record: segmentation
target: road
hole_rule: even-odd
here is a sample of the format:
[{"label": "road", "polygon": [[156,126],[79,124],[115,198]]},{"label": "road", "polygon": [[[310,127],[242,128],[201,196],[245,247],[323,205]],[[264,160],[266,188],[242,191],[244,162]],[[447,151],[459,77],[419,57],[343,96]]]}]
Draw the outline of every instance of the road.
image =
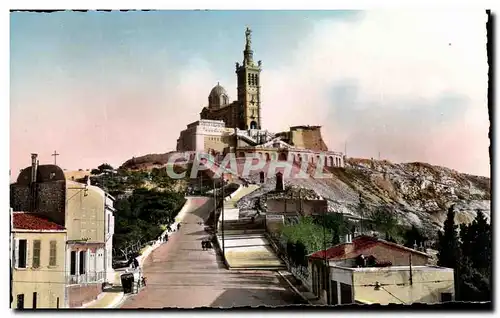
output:
[{"label": "road", "polygon": [[172,307],[177,308],[218,307],[223,308],[245,306],[276,306],[302,303],[302,299],[292,291],[278,273],[273,271],[230,271],[225,268],[219,255],[213,250],[203,251],[201,247],[201,240],[208,236],[200,222],[208,217],[207,208],[201,208],[202,202],[198,207],[194,207],[186,213],[180,230],[171,236],[169,242],[164,243],[153,252],[144,263],[144,271],[147,278],[147,286],[141,290],[139,294],[129,296],[120,308],[157,308]]}]

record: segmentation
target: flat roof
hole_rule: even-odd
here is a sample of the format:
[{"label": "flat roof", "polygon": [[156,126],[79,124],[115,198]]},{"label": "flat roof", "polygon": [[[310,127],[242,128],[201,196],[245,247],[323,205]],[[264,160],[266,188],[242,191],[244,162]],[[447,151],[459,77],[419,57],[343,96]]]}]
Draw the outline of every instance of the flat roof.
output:
[{"label": "flat roof", "polygon": [[[333,265],[330,265],[330,267],[356,272],[364,272],[387,271],[409,271],[410,267],[409,265],[401,266],[397,266],[375,267],[345,267]],[[453,270],[452,268],[448,268],[430,265],[419,265],[417,266],[411,266],[412,271],[447,271],[452,272]]]}]

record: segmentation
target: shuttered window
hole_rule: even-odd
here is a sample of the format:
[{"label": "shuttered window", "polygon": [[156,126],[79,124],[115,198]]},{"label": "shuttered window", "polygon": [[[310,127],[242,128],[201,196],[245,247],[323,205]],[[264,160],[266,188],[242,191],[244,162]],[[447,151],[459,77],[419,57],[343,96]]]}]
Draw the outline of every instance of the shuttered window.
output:
[{"label": "shuttered window", "polygon": [[57,254],[57,242],[55,241],[50,241],[50,251],[49,262],[49,266],[56,266],[57,264],[56,260]]},{"label": "shuttered window", "polygon": [[39,240],[34,240],[33,243],[33,251],[32,268],[36,268],[35,269],[40,267],[40,263],[41,245],[41,241]]},{"label": "shuttered window", "polygon": [[25,239],[20,239],[16,240],[16,267],[19,268],[26,268],[27,264],[27,240]]},{"label": "shuttered window", "polygon": [[86,251],[80,251],[80,253],[79,274],[85,274],[86,272]]},{"label": "shuttered window", "polygon": [[71,251],[70,258],[70,275],[75,275],[76,273],[76,251]]}]

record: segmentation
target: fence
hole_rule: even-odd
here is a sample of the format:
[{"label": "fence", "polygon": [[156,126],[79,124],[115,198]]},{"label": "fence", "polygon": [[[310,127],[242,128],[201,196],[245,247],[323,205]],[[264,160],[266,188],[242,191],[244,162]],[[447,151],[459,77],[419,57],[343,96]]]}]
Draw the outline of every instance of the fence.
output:
[{"label": "fence", "polygon": [[103,282],[105,277],[105,273],[104,271],[100,271],[98,272],[94,271],[92,272],[88,272],[84,274],[67,275],[66,279],[66,283],[69,285],[83,284],[90,283]]},{"label": "fence", "polygon": [[274,233],[268,233],[268,240],[275,249],[279,257],[283,260],[286,265],[289,272],[303,284],[308,290],[312,290],[312,282],[310,277],[308,268],[304,266],[300,265],[295,265],[288,255],[286,245],[286,240],[282,239],[281,235]]}]

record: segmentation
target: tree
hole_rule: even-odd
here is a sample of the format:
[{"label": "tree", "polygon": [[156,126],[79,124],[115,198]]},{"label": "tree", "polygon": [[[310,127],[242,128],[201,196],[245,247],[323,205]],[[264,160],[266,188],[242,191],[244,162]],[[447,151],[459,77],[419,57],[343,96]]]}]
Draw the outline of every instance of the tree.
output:
[{"label": "tree", "polygon": [[492,238],[491,225],[487,223],[485,215],[479,210],[475,219],[470,225],[460,224],[460,231],[461,255],[457,270],[458,274],[458,278],[456,283],[458,288],[458,300],[469,301],[491,301],[491,273],[492,257],[491,242]]},{"label": "tree", "polygon": [[304,217],[300,219],[299,224],[289,225],[283,227],[281,233],[286,239],[292,243],[297,244],[299,241],[305,248],[305,255],[320,250],[324,249],[324,243],[323,228],[315,223],[311,217]]},{"label": "tree", "polygon": [[467,257],[463,255],[456,271],[457,273],[457,278],[455,281],[457,293],[456,300],[463,301],[491,301],[491,282],[488,276],[484,275],[480,271],[473,267],[472,261]]},{"label": "tree", "polygon": [[411,248],[414,248],[414,245],[420,246],[422,244],[426,241],[426,239],[421,233],[419,229],[414,225],[409,229],[404,232],[404,246]]},{"label": "tree", "polygon": [[457,232],[457,227],[454,222],[455,213],[454,210],[454,206],[452,206],[448,209],[447,218],[445,221],[443,228],[444,232],[438,232],[438,265],[444,267],[456,269],[459,261],[459,244]]},{"label": "tree", "polygon": [[398,242],[387,232],[386,231],[386,235],[385,240],[389,242],[396,243]]},{"label": "tree", "polygon": [[383,207],[379,207],[378,209],[371,213],[370,218],[375,227],[378,231],[382,233],[386,233],[390,238],[396,236],[398,229],[398,223],[396,218],[393,212],[389,208]]},{"label": "tree", "polygon": [[492,244],[491,246],[492,238],[491,225],[487,223],[487,221],[482,211],[478,210],[476,217],[469,229],[473,233],[469,234],[471,241],[470,258],[474,267],[474,268],[478,269],[483,272],[487,272],[491,269],[492,261]]},{"label": "tree", "polygon": [[340,243],[340,232],[338,228],[334,228],[333,230],[332,228],[332,234],[331,245],[334,246]]},{"label": "tree", "polygon": [[114,170],[112,166],[106,163],[104,163],[100,165],[96,168],[100,171],[103,172],[106,170]]}]

